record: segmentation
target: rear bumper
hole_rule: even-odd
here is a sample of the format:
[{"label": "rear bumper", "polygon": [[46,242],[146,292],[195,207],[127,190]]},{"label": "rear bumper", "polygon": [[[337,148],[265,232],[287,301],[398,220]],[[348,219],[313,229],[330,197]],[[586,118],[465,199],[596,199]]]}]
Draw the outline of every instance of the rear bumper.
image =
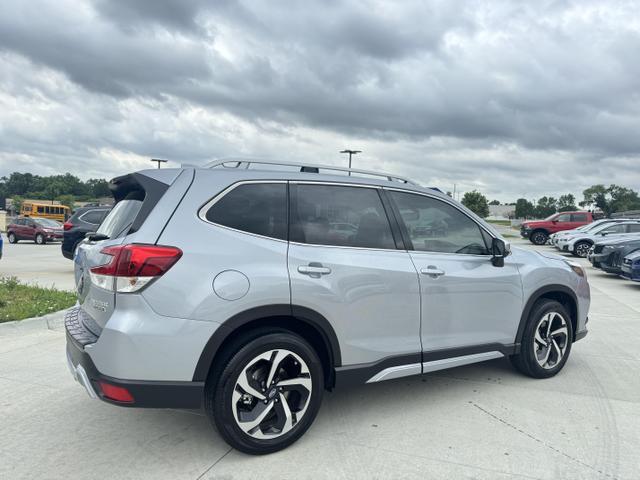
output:
[{"label": "rear bumper", "polygon": [[[128,407],[151,408],[172,408],[199,409],[202,404],[204,389],[204,382],[170,382],[126,380],[110,377],[102,374],[98,371],[90,357],[82,347],[76,343],[71,335],[67,332],[67,361],[73,376],[85,389],[91,398],[96,398],[115,405]],[[126,403],[113,400],[104,395],[100,386],[101,382],[126,389],[133,398],[133,402]]]},{"label": "rear bumper", "polygon": [[[204,381],[182,381],[136,380],[119,378],[103,373],[96,365],[89,351],[96,348],[101,342],[102,336],[98,337],[88,330],[79,318],[79,307],[71,308],[65,317],[65,326],[67,343],[66,350],[67,362],[70,370],[75,379],[83,386],[91,398],[96,398],[115,405],[131,407],[154,408],[174,408],[197,409],[201,407],[204,393]],[[120,402],[105,396],[101,387],[101,383],[126,389],[133,398],[133,402]],[[122,354],[121,345],[111,345],[109,349],[113,357],[117,357]],[[162,361],[162,357],[146,359],[145,363],[153,365]]]}]

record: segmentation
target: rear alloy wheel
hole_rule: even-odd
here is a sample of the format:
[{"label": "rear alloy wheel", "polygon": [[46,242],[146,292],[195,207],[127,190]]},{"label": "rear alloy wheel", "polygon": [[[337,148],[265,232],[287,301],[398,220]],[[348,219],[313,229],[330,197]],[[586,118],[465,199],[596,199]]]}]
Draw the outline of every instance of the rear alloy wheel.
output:
[{"label": "rear alloy wheel", "polygon": [[320,407],[324,385],[323,370],[319,359],[314,350],[301,338],[289,333],[272,333],[251,340],[232,356],[217,380],[215,387],[208,385],[205,395],[205,409],[223,437],[232,447],[249,454],[264,454],[281,450],[299,439],[312,423]]},{"label": "rear alloy wheel", "polygon": [[520,353],[511,357],[511,361],[516,368],[527,375],[536,378],[547,378],[556,374],[562,369],[568,358],[571,348],[573,337],[573,330],[570,316],[563,305],[554,300],[546,299],[541,299],[534,305],[522,338]]},{"label": "rear alloy wheel", "polygon": [[18,242],[18,240],[16,236],[13,232],[10,232],[8,235],[8,239],[9,243],[14,244]]},{"label": "rear alloy wheel", "polygon": [[592,245],[588,242],[584,241],[582,241],[577,243],[574,247],[574,254],[579,257],[584,258],[586,258]]},{"label": "rear alloy wheel", "polygon": [[37,234],[35,238],[35,243],[39,245],[41,245],[45,244],[45,239],[44,235],[41,234]]},{"label": "rear alloy wheel", "polygon": [[548,236],[546,232],[542,231],[536,231],[531,234],[531,235],[530,239],[533,244],[538,245],[543,245],[547,242]]}]

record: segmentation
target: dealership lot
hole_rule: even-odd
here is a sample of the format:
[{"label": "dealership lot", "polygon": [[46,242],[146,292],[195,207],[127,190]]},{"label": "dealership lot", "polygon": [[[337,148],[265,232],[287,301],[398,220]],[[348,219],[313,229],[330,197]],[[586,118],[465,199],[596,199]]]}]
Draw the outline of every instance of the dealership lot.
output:
[{"label": "dealership lot", "polygon": [[[593,294],[588,336],[576,345],[564,370],[554,378],[536,381],[516,373],[505,359],[440,372],[327,393],[317,421],[302,439],[285,451],[262,457],[251,457],[229,449],[199,411],[143,410],[120,408],[89,399],[66,369],[63,331],[34,330],[27,333],[0,329],[0,478],[151,478],[155,479],[272,478],[564,478],[636,479],[640,461],[636,448],[640,441],[640,358],[636,340],[640,337],[640,285],[587,268]],[[59,244],[40,246],[27,244],[7,245],[0,272],[45,285],[54,283],[60,288],[73,288],[72,263],[60,255]],[[516,238],[513,244],[553,251],[550,247],[534,247]]]}]

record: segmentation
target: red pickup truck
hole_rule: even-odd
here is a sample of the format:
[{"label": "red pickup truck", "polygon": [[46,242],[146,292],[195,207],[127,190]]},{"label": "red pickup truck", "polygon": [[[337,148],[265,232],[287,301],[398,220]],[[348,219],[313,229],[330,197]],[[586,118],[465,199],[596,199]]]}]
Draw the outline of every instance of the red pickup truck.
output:
[{"label": "red pickup truck", "polygon": [[543,220],[537,221],[522,222],[520,234],[523,238],[527,238],[533,243],[537,245],[542,245],[547,242],[549,235],[561,231],[574,229],[589,223],[593,222],[594,218],[590,212],[581,211],[563,212],[554,214]]}]

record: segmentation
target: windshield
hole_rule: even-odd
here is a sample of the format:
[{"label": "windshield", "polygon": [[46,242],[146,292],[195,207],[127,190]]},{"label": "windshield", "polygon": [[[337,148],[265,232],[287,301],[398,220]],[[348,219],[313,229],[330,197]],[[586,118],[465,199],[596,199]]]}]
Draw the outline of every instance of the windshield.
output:
[{"label": "windshield", "polygon": [[555,213],[544,219],[544,221],[550,221],[556,218],[558,215],[559,214]]},{"label": "windshield", "polygon": [[137,215],[142,205],[142,200],[129,200],[125,199],[117,203],[105,218],[98,229],[96,233],[104,235],[110,238],[117,238],[123,235],[128,231]]},{"label": "windshield", "polygon": [[54,220],[41,218],[33,218],[34,222],[43,227],[52,228],[60,228],[61,226],[62,225],[58,222]]}]

